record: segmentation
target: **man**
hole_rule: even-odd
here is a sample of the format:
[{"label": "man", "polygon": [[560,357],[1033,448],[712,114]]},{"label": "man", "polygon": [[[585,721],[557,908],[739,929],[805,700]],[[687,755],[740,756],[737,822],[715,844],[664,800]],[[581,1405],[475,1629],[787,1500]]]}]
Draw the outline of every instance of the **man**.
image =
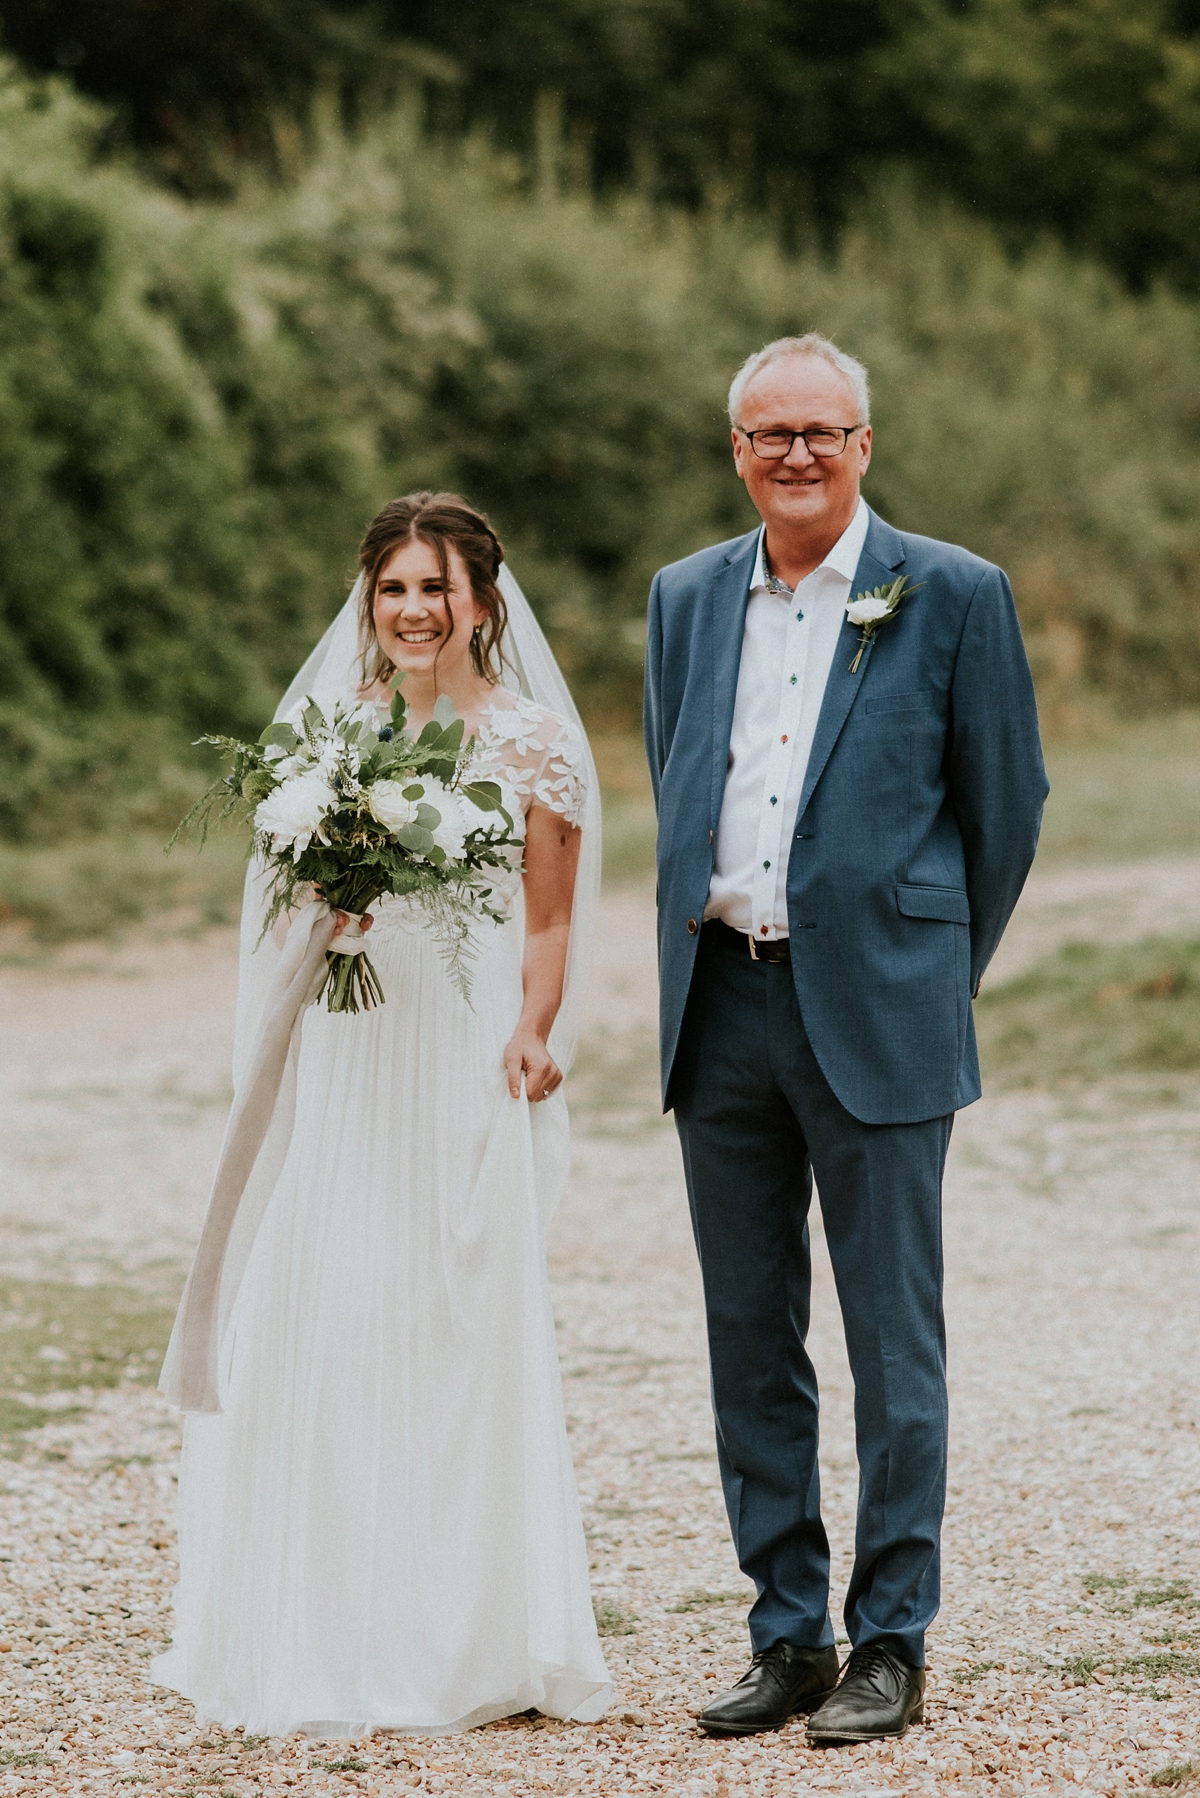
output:
[{"label": "man", "polygon": [[[970,1004],[1018,897],[1034,854],[1046,788],[1031,679],[1006,576],[961,548],[895,531],[859,497],[872,446],[865,370],[826,339],[811,335],[769,343],[741,368],[729,393],[734,462],[764,527],[659,571],[650,593],[645,732],[659,815],[659,930],[663,1107],[675,1111],[704,1286],[720,1470],[739,1563],[758,1589],[749,1620],[754,1657],[747,1675],[700,1716],[709,1733],[752,1734],[806,1711],[816,1743],[896,1737],[923,1714],[925,1632],[937,1610],[947,1430],[940,1189],[954,1111],[981,1092]],[[843,1613],[852,1650],[840,1675],[828,1610],[828,1546],[819,1508],[817,1383],[805,1350],[810,1290],[808,1208],[815,1174],[853,1372],[860,1481],[855,1562]],[[879,588],[878,601],[847,616],[847,605]]]}]

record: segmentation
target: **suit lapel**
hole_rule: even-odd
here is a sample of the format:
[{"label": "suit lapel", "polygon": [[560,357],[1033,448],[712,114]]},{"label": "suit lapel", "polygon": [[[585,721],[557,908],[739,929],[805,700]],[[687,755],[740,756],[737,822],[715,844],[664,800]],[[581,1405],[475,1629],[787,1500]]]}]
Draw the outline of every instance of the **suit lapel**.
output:
[{"label": "suit lapel", "polygon": [[[825,691],[796,816],[802,816],[867,674],[875,637],[868,639],[856,673],[850,674],[860,635],[859,629],[843,618]],[[864,545],[851,586],[851,596],[887,582],[903,564],[905,557],[901,535],[872,512]]]},{"label": "suit lapel", "polygon": [[713,694],[713,743],[710,828],[716,832],[728,766],[729,749],[750,582],[759,533],[755,531],[733,546],[709,588]]}]

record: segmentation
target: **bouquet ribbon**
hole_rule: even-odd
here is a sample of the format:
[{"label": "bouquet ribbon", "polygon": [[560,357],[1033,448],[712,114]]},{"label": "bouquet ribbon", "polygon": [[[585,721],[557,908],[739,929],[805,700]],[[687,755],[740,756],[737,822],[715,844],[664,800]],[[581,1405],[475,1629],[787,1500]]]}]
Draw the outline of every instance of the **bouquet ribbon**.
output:
[{"label": "bouquet ribbon", "polygon": [[361,926],[361,914],[345,913],[343,909],[343,915],[347,916],[349,921],[329,944],[329,952],[346,955],[356,955],[364,953],[367,946],[367,937]]},{"label": "bouquet ribbon", "polygon": [[261,1217],[283,1166],[295,1116],[296,1067],[303,1010],[316,998],[327,974],[326,952],[358,954],[366,945],[358,916],[334,939],[334,915],[324,900],[312,900],[293,916],[246,1068],[237,1085],[197,1250],[175,1321],[158,1388],[185,1411],[220,1412],[219,1356],[221,1341]]}]

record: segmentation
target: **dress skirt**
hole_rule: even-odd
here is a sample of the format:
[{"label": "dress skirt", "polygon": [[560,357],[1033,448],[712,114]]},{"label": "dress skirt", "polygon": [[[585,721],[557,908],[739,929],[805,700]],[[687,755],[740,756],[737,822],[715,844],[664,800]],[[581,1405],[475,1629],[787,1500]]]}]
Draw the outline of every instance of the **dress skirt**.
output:
[{"label": "dress skirt", "polygon": [[202,1719],[264,1735],[361,1736],[377,1729],[444,1734],[533,1707],[553,1716],[596,1720],[612,1696],[591,1607],[586,1551],[567,1436],[545,1258],[545,1224],[564,1186],[570,1149],[562,1095],[533,1106],[510,1098],[501,1056],[522,1008],[519,945],[511,927],[480,926],[469,1005],[453,988],[428,925],[403,902],[384,901],[369,943],[387,1002],[372,1014],[332,1015],[319,1003],[303,1019],[294,1136],[252,1252],[224,1342],[223,1412],[186,1418],[179,1501],[180,1567],[173,1646],[152,1664],[153,1678],[190,1698]]}]

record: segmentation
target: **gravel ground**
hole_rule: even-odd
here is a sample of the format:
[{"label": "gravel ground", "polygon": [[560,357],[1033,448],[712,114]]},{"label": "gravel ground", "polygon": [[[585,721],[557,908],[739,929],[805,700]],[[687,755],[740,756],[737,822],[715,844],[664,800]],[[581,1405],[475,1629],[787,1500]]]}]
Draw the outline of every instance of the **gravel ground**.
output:
[{"label": "gravel ground", "polygon": [[[729,1547],[712,1446],[700,1302],[673,1132],[654,1105],[652,906],[642,893],[607,899],[592,1029],[576,1083],[576,1181],[553,1233],[552,1262],[570,1424],[592,1551],[595,1594],[620,1699],[598,1727],[519,1718],[456,1738],[341,1744],[231,1738],[198,1727],[189,1706],[146,1682],[146,1662],[169,1629],[176,1417],[144,1384],[61,1394],[63,1413],[0,1466],[0,1791],[205,1794],[269,1791],[475,1794],[656,1792],[682,1798],[801,1793],[1127,1793],[1200,1754],[1200,1079],[1126,1080],[1064,1094],[995,1094],[960,1116],[951,1150],[946,1218],[953,1433],[944,1608],[931,1642],[928,1720],[897,1745],[811,1752],[800,1727],[727,1745],[699,1737],[692,1718],[706,1696],[744,1670],[746,1589]],[[4,1272],[43,1277],[173,1281],[198,1224],[226,1101],[232,941],[219,933],[194,943],[141,938],[118,951],[74,951],[43,967],[0,971],[4,1139],[0,1250]],[[1158,917],[1150,868],[1035,882],[1011,940],[1014,968],[1056,941]],[[819,1243],[813,1350],[825,1394],[824,1481],[838,1590],[848,1573],[855,1489],[850,1388],[829,1272]],[[1171,874],[1165,904],[1176,929],[1200,916],[1200,897]]]}]

